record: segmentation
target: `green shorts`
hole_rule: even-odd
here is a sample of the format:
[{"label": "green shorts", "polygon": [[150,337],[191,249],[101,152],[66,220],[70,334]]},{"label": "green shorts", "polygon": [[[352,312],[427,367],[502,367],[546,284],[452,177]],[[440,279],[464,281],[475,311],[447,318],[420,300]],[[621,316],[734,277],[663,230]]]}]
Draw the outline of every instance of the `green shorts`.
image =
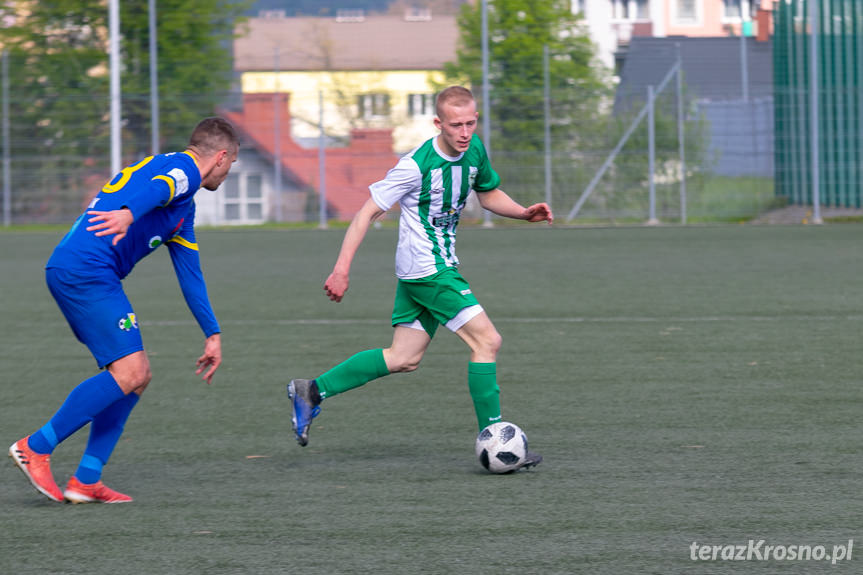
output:
[{"label": "green shorts", "polygon": [[433,337],[438,326],[444,323],[453,333],[474,317],[483,311],[466,280],[460,275],[456,268],[448,268],[425,278],[406,280],[400,279],[398,283],[392,317],[392,326],[402,325],[423,330]]}]

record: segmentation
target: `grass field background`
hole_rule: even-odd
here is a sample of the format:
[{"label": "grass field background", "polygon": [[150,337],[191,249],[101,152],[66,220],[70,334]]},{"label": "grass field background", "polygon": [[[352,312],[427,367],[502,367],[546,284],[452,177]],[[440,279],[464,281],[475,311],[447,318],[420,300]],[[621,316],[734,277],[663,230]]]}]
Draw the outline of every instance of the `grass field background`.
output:
[{"label": "grass field background", "polygon": [[[130,420],[104,476],[106,483],[136,498],[130,505],[77,506],[54,504],[36,493],[9,460],[0,469],[0,574],[97,574],[487,574],[863,573],[863,353],[863,225],[815,227],[740,226],[597,229],[535,228],[461,229],[458,248],[464,274],[505,339],[498,366],[505,418],[521,425],[546,461],[534,471],[494,477],[481,470],[473,455],[475,420],[466,385],[467,350],[456,336],[440,330],[418,372],[387,377],[325,403],[305,450],[295,445],[284,386],[291,377],[313,377],[357,351],[389,343],[395,229],[371,230],[355,262],[350,291],[342,304],[329,303],[321,290],[343,236],[343,230],[203,230],[198,234],[210,295],[223,328],[224,364],[209,388],[192,373],[204,340],[182,300],[165,249],[140,264],[126,282],[151,359],[154,379]],[[74,385],[95,373],[95,363],[70,332],[44,285],[42,268],[60,232],[0,232],[0,435],[8,445],[44,424]],[[773,545],[859,545],[849,562],[692,562],[690,543],[745,544],[754,537]],[[87,437],[80,432],[58,448],[52,460],[60,484],[74,471]]]}]

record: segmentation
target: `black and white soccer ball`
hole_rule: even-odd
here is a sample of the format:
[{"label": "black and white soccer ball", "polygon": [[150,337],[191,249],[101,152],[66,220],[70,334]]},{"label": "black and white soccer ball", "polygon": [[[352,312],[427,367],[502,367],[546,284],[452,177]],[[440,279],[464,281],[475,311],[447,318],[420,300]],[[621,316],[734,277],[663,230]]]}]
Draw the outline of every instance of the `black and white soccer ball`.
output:
[{"label": "black and white soccer ball", "polygon": [[512,472],[523,466],[528,450],[528,442],[525,433],[515,424],[508,422],[496,422],[484,428],[477,437],[475,447],[476,454],[481,465],[490,472],[499,474]]}]

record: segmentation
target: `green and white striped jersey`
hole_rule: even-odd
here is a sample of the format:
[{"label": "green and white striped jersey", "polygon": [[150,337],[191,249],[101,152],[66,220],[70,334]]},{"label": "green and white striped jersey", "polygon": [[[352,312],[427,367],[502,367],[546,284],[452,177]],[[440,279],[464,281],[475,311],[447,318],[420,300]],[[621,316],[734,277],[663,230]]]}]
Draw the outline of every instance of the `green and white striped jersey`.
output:
[{"label": "green and white striped jersey", "polygon": [[389,210],[397,201],[400,206],[399,238],[396,255],[396,276],[402,279],[419,279],[459,264],[455,253],[456,231],[460,215],[472,190],[484,192],[496,189],[500,183],[500,177],[492,168],[482,143],[477,135],[473,135],[469,149],[456,157],[446,156],[437,145],[437,137],[433,137],[401,158],[397,165],[389,171],[384,179],[370,186],[371,197],[382,210]]}]

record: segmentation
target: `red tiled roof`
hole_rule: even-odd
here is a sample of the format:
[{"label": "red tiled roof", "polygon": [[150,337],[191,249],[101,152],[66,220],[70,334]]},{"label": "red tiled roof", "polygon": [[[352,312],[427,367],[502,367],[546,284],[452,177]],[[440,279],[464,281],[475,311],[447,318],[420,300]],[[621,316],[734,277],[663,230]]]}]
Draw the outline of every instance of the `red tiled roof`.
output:
[{"label": "red tiled roof", "polygon": [[[332,216],[340,220],[349,220],[369,197],[368,186],[384,177],[386,171],[395,165],[397,157],[392,150],[393,143],[391,130],[356,129],[352,131],[350,145],[342,148],[326,148],[325,153],[327,202]],[[266,158],[274,158],[275,151],[274,94],[243,94],[243,112],[222,111],[223,115],[239,129]],[[319,183],[318,149],[303,149],[291,137],[287,94],[278,94],[281,113],[280,148],[283,169],[294,179],[303,185],[318,191]]]}]

